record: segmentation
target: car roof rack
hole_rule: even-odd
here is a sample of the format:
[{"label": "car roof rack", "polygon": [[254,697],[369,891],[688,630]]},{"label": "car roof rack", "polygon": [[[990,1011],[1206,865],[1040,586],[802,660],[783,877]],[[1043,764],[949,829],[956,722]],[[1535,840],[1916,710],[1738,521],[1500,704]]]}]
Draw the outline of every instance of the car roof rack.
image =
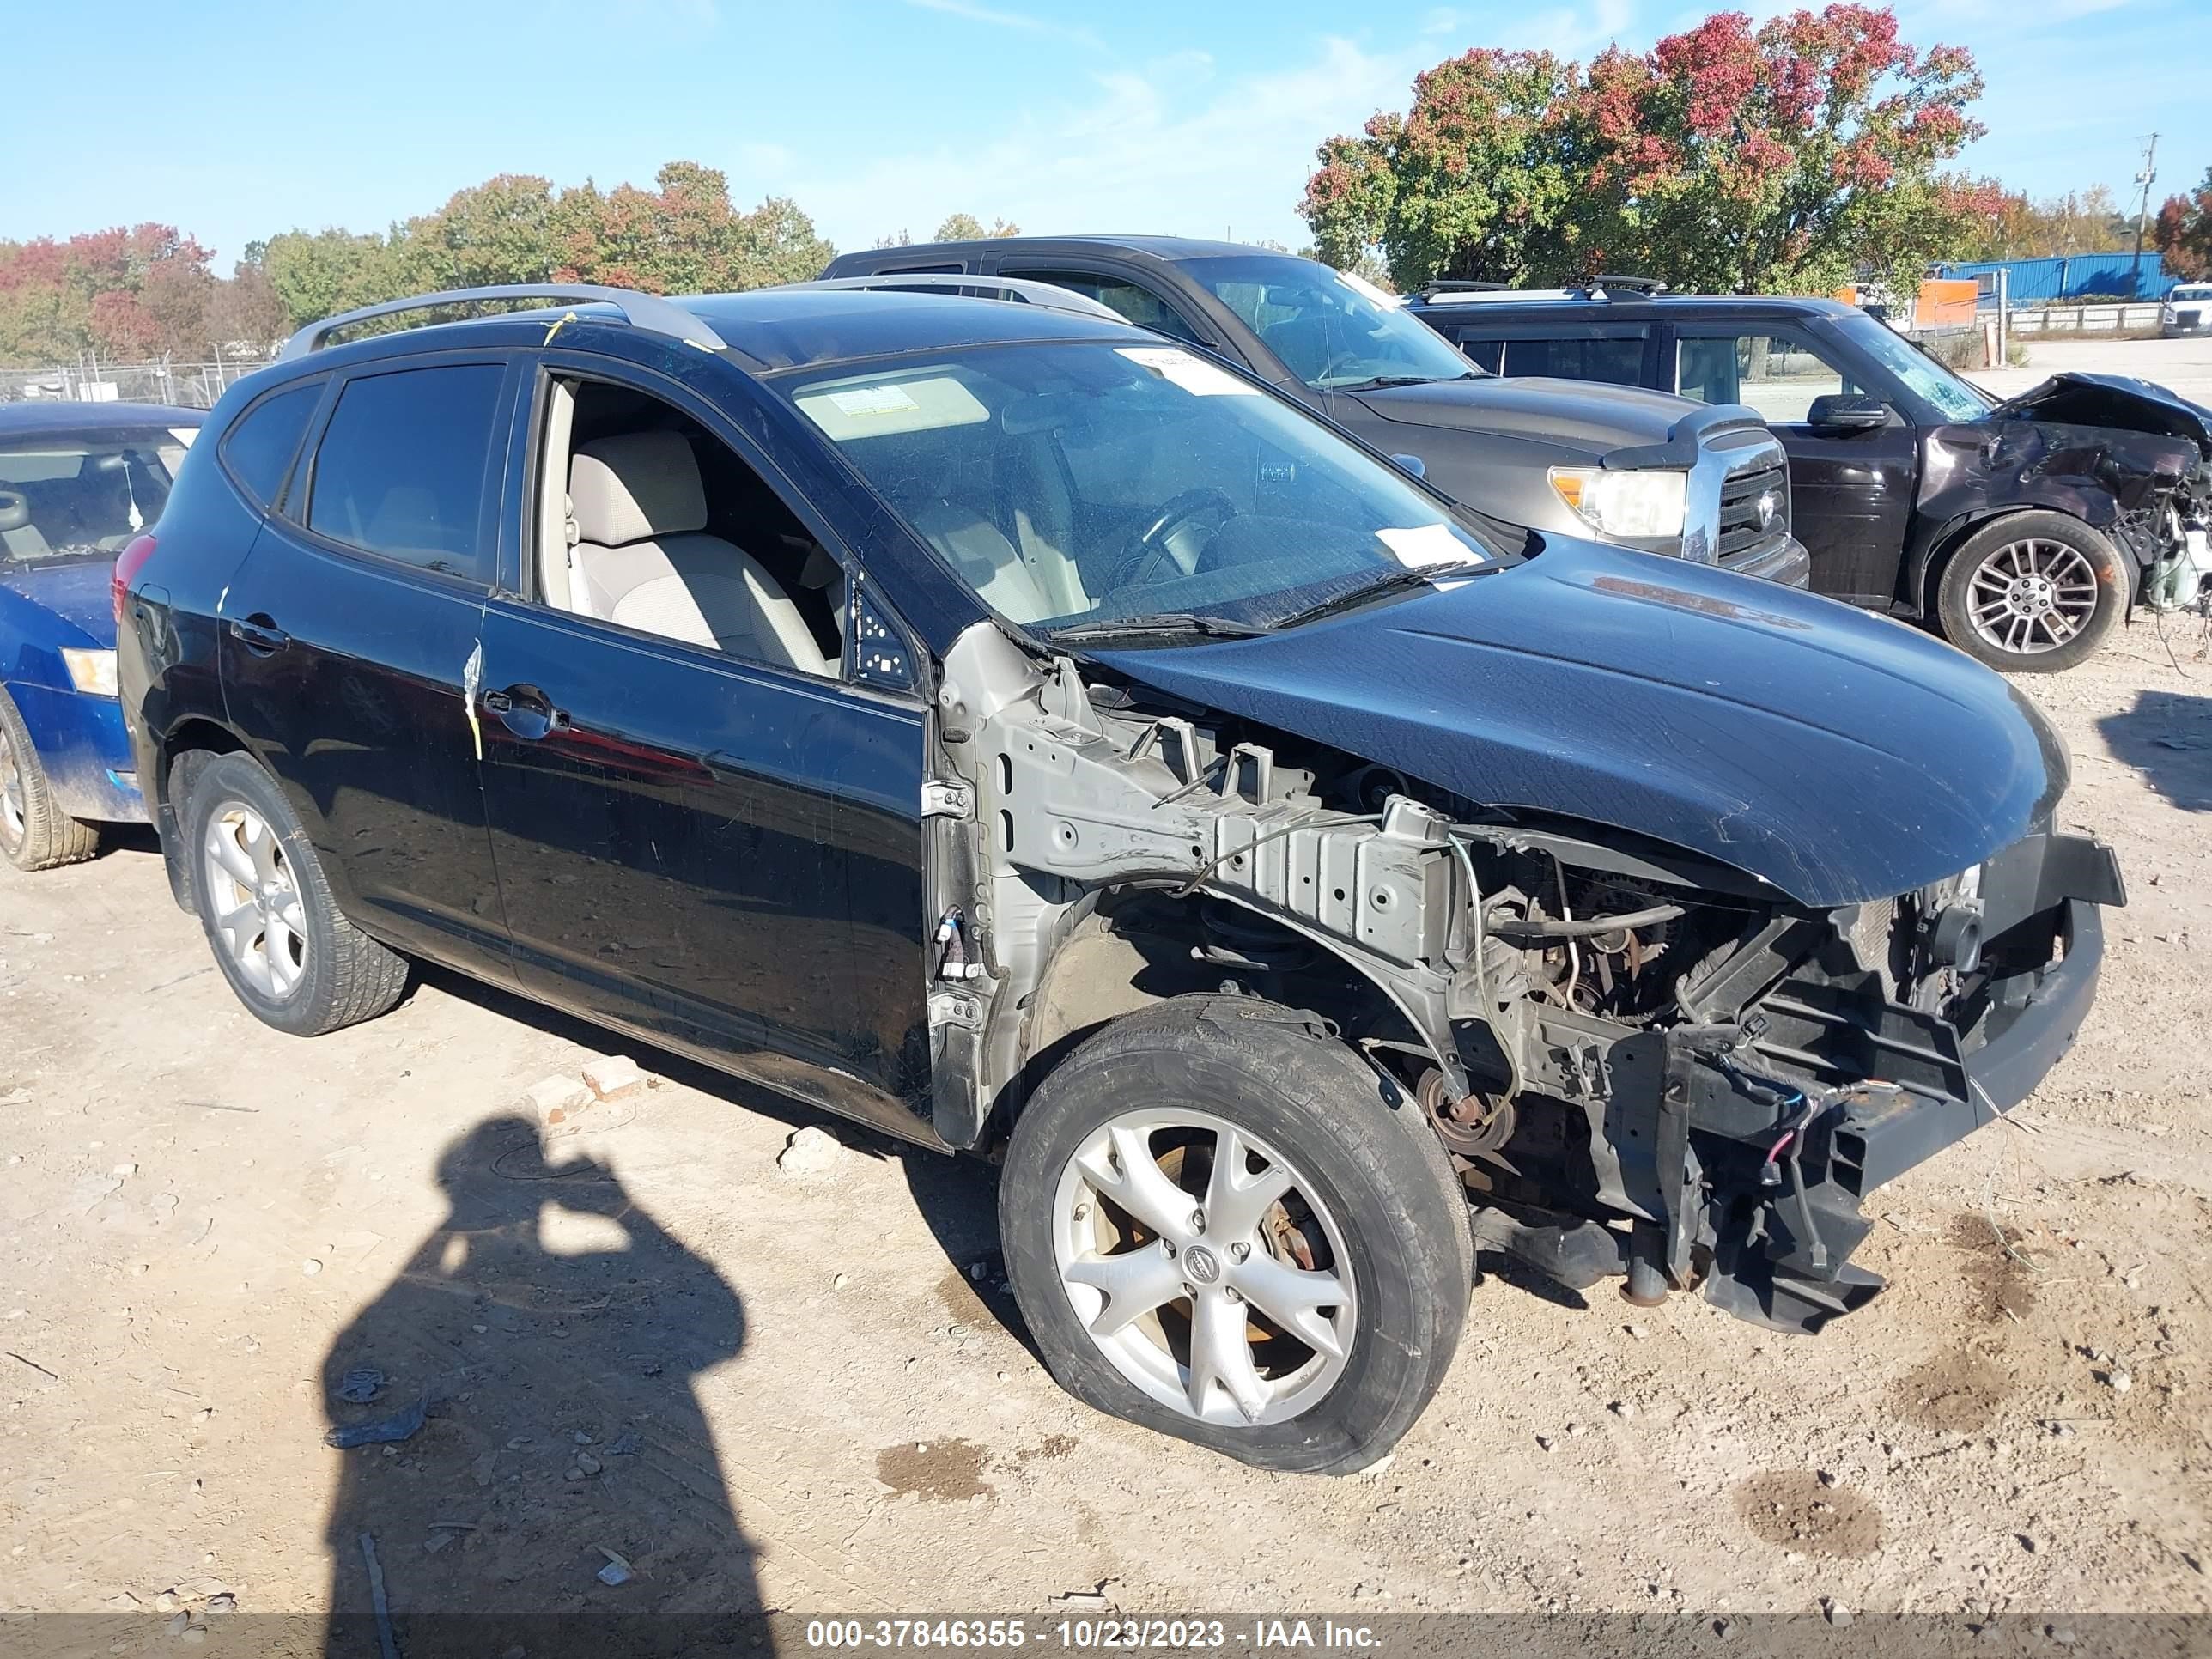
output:
[{"label": "car roof rack", "polygon": [[1599,273],[1580,286],[1580,291],[1587,295],[1618,290],[1652,296],[1662,295],[1668,291],[1669,285],[1662,280],[1631,275]]},{"label": "car roof rack", "polygon": [[1433,279],[1421,285],[1419,292],[1422,298],[1445,293],[1474,293],[1506,291],[1510,289],[1510,284],[1497,281],[1474,279]]},{"label": "car roof rack", "polygon": [[726,343],[714,329],[677,302],[634,289],[581,283],[575,283],[505,284],[432,292],[360,307],[306,325],[290,337],[278,353],[276,362],[296,359],[324,348],[331,334],[353,325],[413,311],[486,301],[528,301],[544,303],[580,302],[610,306],[630,325],[671,337],[709,351],[726,349]]},{"label": "car roof rack", "polygon": [[822,279],[782,286],[800,289],[921,291],[1030,304],[1130,325],[1132,319],[1091,297],[1055,284],[1036,280],[953,272],[907,272]]}]

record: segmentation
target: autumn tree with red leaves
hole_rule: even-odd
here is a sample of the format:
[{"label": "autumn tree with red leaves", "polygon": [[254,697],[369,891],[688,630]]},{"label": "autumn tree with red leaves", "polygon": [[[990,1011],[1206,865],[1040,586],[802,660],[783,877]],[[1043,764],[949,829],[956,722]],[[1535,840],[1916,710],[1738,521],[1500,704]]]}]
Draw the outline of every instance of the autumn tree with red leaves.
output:
[{"label": "autumn tree with red leaves", "polygon": [[1968,52],[1942,45],[1923,52],[1902,41],[1888,9],[1841,3],[1753,24],[1743,13],[1723,12],[1640,54],[1609,47],[1584,69],[1542,52],[1471,51],[1417,77],[1408,112],[1377,114],[1361,134],[1324,142],[1302,207],[1322,256],[1341,265],[1378,248],[1401,286],[1445,275],[1522,284],[1559,283],[1607,270],[1652,275],[1679,288],[1724,292],[1822,291],[1863,270],[1908,283],[1999,204],[1995,188],[1941,170],[1984,130],[1966,113],[1983,86]]},{"label": "autumn tree with red leaves", "polygon": [[2162,204],[2154,222],[2154,244],[2170,273],[2193,282],[2212,278],[2212,169],[2209,167],[2203,179],[2192,194],[2171,196]]}]

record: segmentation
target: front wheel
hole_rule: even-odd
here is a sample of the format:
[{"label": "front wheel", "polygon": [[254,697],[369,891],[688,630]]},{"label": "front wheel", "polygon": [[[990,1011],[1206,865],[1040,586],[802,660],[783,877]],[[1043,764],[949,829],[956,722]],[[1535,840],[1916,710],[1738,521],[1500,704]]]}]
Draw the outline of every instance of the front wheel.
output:
[{"label": "front wheel", "polygon": [[1967,537],[1949,559],[1940,579],[1936,610],[1946,638],[1991,667],[2012,672],[2056,672],[2069,668],[2094,656],[2119,623],[2129,601],[2130,583],[2120,554],[2106,537],[2082,521],[2054,511],[2031,511],[2008,515]]},{"label": "front wheel", "polygon": [[1306,1017],[1250,997],[1183,996],[1119,1020],[1082,1045],[1048,1076],[1016,1125],[1000,1183],[1000,1210],[1009,1277],[1026,1322],[1055,1378],[1095,1407],[1269,1469],[1344,1474],[1373,1464],[1411,1427],[1445,1375],[1464,1322],[1474,1268],[1465,1200],[1443,1149],[1410,1097]]}]

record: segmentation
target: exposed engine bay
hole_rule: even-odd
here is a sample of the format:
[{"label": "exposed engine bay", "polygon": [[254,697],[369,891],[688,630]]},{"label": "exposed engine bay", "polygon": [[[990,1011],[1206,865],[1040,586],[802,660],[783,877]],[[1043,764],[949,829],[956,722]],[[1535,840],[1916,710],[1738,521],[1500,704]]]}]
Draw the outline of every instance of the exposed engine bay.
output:
[{"label": "exposed engine bay", "polygon": [[[2109,514],[2081,502],[2082,516],[2102,528],[2136,561],[2142,574],[2137,599],[2156,613],[2199,609],[2212,593],[2212,413],[2153,383],[2118,376],[2070,373],[2059,374],[1997,406],[1988,426],[1966,428],[1969,448],[1985,448],[1974,471],[1975,486],[1996,502],[1999,480],[2026,489],[2050,480],[2069,481],[2110,501]],[[1950,510],[1962,485],[1948,483],[1948,469],[1932,465],[1929,489]]]},{"label": "exposed engine bay", "polygon": [[1863,1194],[2017,1103],[2073,1039],[2102,953],[2096,905],[2124,902],[2116,864],[2102,844],[2039,829],[1973,867],[1903,894],[1812,908],[1747,871],[1617,828],[1492,808],[1310,740],[1188,705],[1063,655],[1043,664],[991,624],[977,624],[947,654],[938,694],[939,781],[925,787],[936,934],[930,1012],[936,1133],[958,1147],[988,1145],[1045,1069],[1113,1016],[1188,990],[1236,991],[1297,1010],[1367,1056],[1386,1109],[1423,1112],[1459,1170],[1483,1241],[1579,1288],[1621,1274],[1636,1300],[1695,1287],[1730,1310],[1786,1330],[1810,1330],[1869,1299],[1881,1281],[1847,1261],[1866,1233]]}]

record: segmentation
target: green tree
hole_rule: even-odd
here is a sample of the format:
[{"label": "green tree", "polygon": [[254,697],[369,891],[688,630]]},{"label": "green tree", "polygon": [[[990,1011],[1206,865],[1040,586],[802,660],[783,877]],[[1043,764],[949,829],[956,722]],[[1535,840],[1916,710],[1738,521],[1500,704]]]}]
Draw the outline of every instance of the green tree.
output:
[{"label": "green tree", "polygon": [[1401,286],[1445,275],[1524,283],[1575,280],[1602,269],[1635,270],[1687,288],[1750,292],[1831,289],[1864,269],[1892,280],[1916,278],[1926,261],[1950,252],[1995,194],[1942,168],[1983,130],[1965,114],[1983,84],[1967,52],[1942,46],[1922,52],[1901,41],[1888,9],[1841,3],[1753,25],[1743,13],[1723,12],[1638,55],[1612,47],[1583,69],[1545,52],[1470,52],[1418,77],[1409,112],[1377,114],[1360,136],[1332,137],[1321,146],[1303,208],[1324,258],[1348,269],[1362,251],[1378,250]]},{"label": "green tree", "polygon": [[963,212],[955,212],[945,218],[936,229],[932,240],[939,242],[959,241],[1018,236],[1021,233],[1019,225],[1000,217],[988,228],[975,216]]},{"label": "green tree", "polygon": [[271,290],[283,308],[288,326],[295,327],[355,307],[398,296],[406,290],[398,260],[388,239],[375,233],[356,234],[336,228],[313,233],[295,229],[268,238],[261,264]]}]

